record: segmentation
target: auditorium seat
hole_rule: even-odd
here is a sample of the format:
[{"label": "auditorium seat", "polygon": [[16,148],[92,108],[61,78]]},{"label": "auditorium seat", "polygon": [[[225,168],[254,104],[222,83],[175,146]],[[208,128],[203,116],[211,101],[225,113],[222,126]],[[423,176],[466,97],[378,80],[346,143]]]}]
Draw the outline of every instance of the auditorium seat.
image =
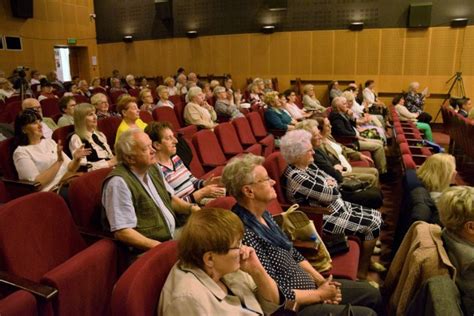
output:
[{"label": "auditorium seat", "polygon": [[100,131],[106,136],[108,145],[109,145],[112,150],[114,150],[115,141],[116,135],[118,128],[121,123],[122,119],[121,117],[109,117],[97,121],[98,129]]},{"label": "auditorium seat", "polygon": [[51,306],[55,315],[103,315],[108,314],[112,289],[117,277],[117,252],[116,245],[111,240],[100,240],[88,248],[75,226],[65,201],[58,194],[47,192],[39,192],[22,197],[5,204],[0,211],[0,269],[16,276],[49,286],[58,290],[57,295],[47,304],[41,302],[40,314],[44,314]]},{"label": "auditorium seat", "polygon": [[125,93],[125,92],[120,90],[118,91],[111,92],[110,91],[109,96],[111,100],[111,104],[117,104],[118,102],[119,97]]},{"label": "auditorium seat", "polygon": [[128,94],[129,94],[133,97],[138,98],[140,91],[140,89],[138,88],[132,88],[134,89],[130,89],[128,90]]},{"label": "auditorium seat", "polygon": [[275,147],[275,137],[271,134],[269,134],[265,127],[264,123],[259,113],[253,112],[249,112],[246,117],[252,130],[253,134],[260,144],[264,145],[264,156],[266,157],[274,151]]},{"label": "auditorium seat", "polygon": [[223,166],[226,164],[227,160],[220,146],[217,138],[215,134],[210,130],[205,129],[197,132],[192,138],[192,142],[199,158],[205,170],[209,171],[209,170],[219,166]]},{"label": "auditorium seat", "polygon": [[41,101],[40,101],[42,112],[44,117],[53,117],[56,115],[61,113],[59,107],[59,99],[55,98],[48,98]]},{"label": "auditorium seat", "polygon": [[178,259],[177,241],[166,241],[148,251],[137,259],[122,275],[116,284],[112,294],[112,315],[131,316],[154,316],[157,312],[157,308],[161,292],[171,269]]},{"label": "auditorium seat", "polygon": [[[215,127],[214,132],[218,139],[224,153],[228,159],[234,156],[239,154],[244,153],[244,149],[241,144],[233,124],[229,122],[224,122],[226,123],[221,123]],[[262,152],[262,146],[259,144],[254,144],[245,149],[245,153],[251,153],[260,156]]]},{"label": "auditorium seat", "polygon": [[172,127],[174,132],[182,135],[189,140],[197,131],[197,126],[193,125],[182,127],[182,126],[178,119],[175,111],[169,107],[164,106],[156,108],[153,112],[152,116],[155,121],[165,121],[170,123]]},{"label": "auditorium seat", "polygon": [[1,119],[0,123],[10,123],[14,122],[16,117],[21,110],[22,110],[21,101],[12,101],[5,105],[5,107],[2,112],[2,114],[0,118]]},{"label": "auditorium seat", "polygon": [[70,151],[69,147],[69,143],[70,135],[73,136],[71,135],[75,132],[75,128],[74,125],[69,125],[61,127],[60,127],[53,131],[52,138],[57,143],[61,142],[61,144],[63,147],[63,152],[67,154],[72,160],[72,154]]},{"label": "auditorium seat", "polygon": [[192,154],[192,159],[190,163],[189,164],[189,169],[193,175],[197,178],[202,179],[208,179],[211,177],[216,176],[220,176],[222,173],[224,166],[219,166],[211,170],[206,173],[206,172],[199,158],[195,148],[191,140],[184,138],[184,139],[191,150]]},{"label": "auditorium seat", "polygon": [[24,290],[19,290],[1,299],[0,300],[0,315],[5,316],[34,316],[38,315],[37,306],[35,297],[31,293]]},{"label": "auditorium seat", "polygon": [[90,103],[90,101],[88,97],[83,95],[77,94],[73,95],[73,96],[77,104],[84,103]]},{"label": "auditorium seat", "polygon": [[140,110],[139,115],[140,119],[144,122],[148,124],[153,121],[153,117],[151,113],[150,115],[150,112],[144,110]]}]

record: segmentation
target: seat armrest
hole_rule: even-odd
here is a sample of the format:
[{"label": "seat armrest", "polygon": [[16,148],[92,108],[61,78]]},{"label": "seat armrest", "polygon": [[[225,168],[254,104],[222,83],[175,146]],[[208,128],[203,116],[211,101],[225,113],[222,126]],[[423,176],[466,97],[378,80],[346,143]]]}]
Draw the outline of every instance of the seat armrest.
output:
[{"label": "seat armrest", "polygon": [[1,177],[1,181],[5,183],[5,185],[10,186],[22,187],[22,188],[31,190],[32,191],[39,191],[41,187],[41,183],[39,182],[30,181],[22,180],[14,180]]},{"label": "seat armrest", "polygon": [[92,239],[96,240],[105,239],[109,239],[114,241],[118,241],[111,232],[107,232],[92,228],[80,226],[77,226],[78,230],[83,237]]},{"label": "seat armrest", "polygon": [[16,276],[5,271],[0,271],[0,284],[5,285],[14,289],[19,289],[27,291],[34,295],[36,297],[46,300],[50,300],[54,298],[58,294],[58,290],[52,287],[38,283],[22,277]]}]

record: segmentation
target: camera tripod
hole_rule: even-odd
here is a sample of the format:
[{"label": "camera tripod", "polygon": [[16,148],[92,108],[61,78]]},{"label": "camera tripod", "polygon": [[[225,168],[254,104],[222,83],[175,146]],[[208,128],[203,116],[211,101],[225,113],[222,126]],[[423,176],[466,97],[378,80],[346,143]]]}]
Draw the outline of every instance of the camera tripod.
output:
[{"label": "camera tripod", "polygon": [[[451,98],[451,93],[456,86],[456,92],[461,92],[461,95],[464,99],[466,95],[465,92],[464,84],[462,76],[462,72],[456,72],[453,76],[446,81],[447,84],[451,81],[453,82],[452,83],[447,93],[446,97],[443,101],[433,122],[437,122],[436,121],[438,117],[441,112],[441,108],[444,103],[449,99]],[[459,94],[456,95],[459,96]]]}]

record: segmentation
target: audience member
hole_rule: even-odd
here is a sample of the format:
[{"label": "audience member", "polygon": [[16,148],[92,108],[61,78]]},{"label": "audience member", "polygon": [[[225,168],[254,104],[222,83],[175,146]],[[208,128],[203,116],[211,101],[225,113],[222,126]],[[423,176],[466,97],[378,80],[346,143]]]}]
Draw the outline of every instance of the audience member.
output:
[{"label": "audience member", "polygon": [[185,106],[184,113],[184,118],[187,124],[192,125],[197,125],[201,127],[209,129],[213,129],[217,124],[215,122],[217,118],[217,115],[213,107],[208,104],[204,99],[204,95],[200,87],[193,87],[189,90],[188,95],[190,102]]},{"label": "audience member", "polygon": [[405,99],[405,105],[411,113],[419,113],[417,120],[424,123],[430,123],[432,119],[432,116],[424,111],[424,105],[425,99],[428,95],[427,94],[427,88],[419,94],[418,90],[421,85],[417,82],[411,82],[408,88],[408,92]]},{"label": "audience member", "polygon": [[462,98],[464,99],[460,100],[459,105],[458,114],[462,115],[463,117],[468,118],[469,113],[473,107],[472,103],[470,98]]},{"label": "audience member", "polygon": [[101,79],[98,77],[94,77],[91,82],[91,85],[90,90],[94,93],[106,93],[106,88],[102,86],[101,85]]},{"label": "audience member", "polygon": [[438,203],[441,221],[445,228],[442,232],[442,238],[450,260],[457,270],[456,277],[456,284],[460,290],[463,308],[465,315],[474,315],[474,188],[466,186],[448,188],[441,196]]},{"label": "audience member", "polygon": [[90,150],[86,149],[82,146],[73,152],[73,161],[62,151],[62,144],[57,144],[53,139],[44,139],[42,130],[41,117],[35,110],[24,110],[16,117],[15,124],[15,148],[13,154],[13,161],[20,180],[34,181],[41,183],[41,191],[53,191],[59,188],[61,182],[72,176],[79,168],[81,159],[89,154]]},{"label": "audience member", "polygon": [[213,89],[211,89],[211,86],[209,82],[205,81],[201,81],[198,86],[200,86],[205,96],[205,100],[208,102],[210,102],[214,95],[213,93]]},{"label": "audience member", "polygon": [[122,117],[122,121],[117,130],[116,139],[115,144],[118,140],[121,134],[127,130],[130,129],[138,128],[143,131],[147,125],[146,123],[142,121],[139,117],[139,109],[136,102],[136,98],[132,97],[129,95],[125,95],[121,97],[117,105],[117,111]]},{"label": "audience member", "polygon": [[39,85],[40,83],[41,76],[39,72],[40,71],[35,70],[31,70],[30,75],[31,79],[30,80],[30,85]]},{"label": "audience member", "polygon": [[198,83],[198,79],[196,74],[194,72],[190,72],[187,77],[187,86],[188,92],[190,88],[195,87],[196,87]]},{"label": "audience member", "polygon": [[136,89],[136,82],[134,76],[132,74],[128,74],[125,78],[126,83],[125,85],[125,89],[127,90]]},{"label": "audience member", "polygon": [[308,84],[304,86],[303,91],[304,94],[303,99],[303,104],[306,111],[313,111],[321,113],[327,110],[326,109],[325,107],[321,105],[320,101],[316,98],[314,89],[314,85]]},{"label": "audience member", "polygon": [[296,120],[293,120],[286,110],[283,107],[283,105],[279,99],[278,92],[275,91],[265,94],[265,102],[268,106],[264,113],[264,117],[266,125],[269,129],[274,129],[281,130],[285,131],[294,129],[294,125],[296,124]]},{"label": "audience member", "polygon": [[96,110],[97,119],[100,120],[104,118],[105,118],[113,116],[119,116],[119,114],[112,112],[109,111],[109,106],[108,99],[106,95],[102,93],[95,93],[91,98],[91,104],[95,106]]},{"label": "audience member", "polygon": [[[290,114],[293,120],[295,120],[299,121],[312,116],[312,112],[306,112],[299,108],[297,104],[295,103],[296,101],[296,93],[292,90],[288,90],[280,97],[280,101],[282,102],[286,101],[284,105],[285,110]],[[285,98],[285,100],[282,99]]]},{"label": "audience member", "polygon": [[265,79],[264,81],[263,79],[264,85],[263,93],[265,94],[269,92],[273,92],[274,91],[273,87],[273,83],[271,79]]},{"label": "audience member", "polygon": [[140,80],[140,84],[139,89],[141,90],[146,89],[150,89],[150,85],[149,85],[146,77],[142,77]]},{"label": "audience member", "polygon": [[48,79],[44,78],[42,80],[41,78],[40,90],[40,94],[38,97],[38,101],[41,101],[47,99],[55,99],[59,98],[53,93],[53,88],[51,83],[46,80]]},{"label": "audience member", "polygon": [[39,101],[33,98],[28,98],[23,100],[22,105],[22,110],[30,109],[33,110],[38,113],[41,118],[42,132],[43,136],[47,139],[51,139],[54,131],[58,127],[54,121],[53,119],[47,117],[43,117],[41,105]]},{"label": "audience member", "polygon": [[110,93],[122,92],[127,93],[129,92],[126,89],[122,88],[120,79],[118,78],[111,78],[111,84]]},{"label": "audience member", "polygon": [[239,110],[236,105],[230,102],[225,87],[218,86],[214,89],[214,93],[216,100],[214,107],[217,114],[223,117],[231,120],[238,117],[245,117]]},{"label": "audience member", "polygon": [[47,75],[47,80],[53,85],[55,89],[64,92],[65,90],[64,83],[60,80],[59,79],[56,71],[50,71]]},{"label": "audience member", "polygon": [[104,229],[112,232],[117,239],[139,251],[145,251],[157,245],[162,241],[170,240],[175,237],[177,225],[176,213],[188,214],[199,209],[196,205],[188,203],[171,195],[166,188],[161,174],[156,165],[155,152],[152,146],[152,142],[146,133],[139,129],[133,128],[122,133],[115,146],[118,164],[104,181],[102,192],[103,218]]},{"label": "audience member", "polygon": [[340,88],[339,85],[338,81],[331,81],[328,86],[329,95],[330,103],[336,97],[342,96],[342,92],[343,93]]},{"label": "audience member", "polygon": [[176,85],[175,87],[175,82],[174,78],[170,77],[168,77],[164,79],[164,84],[166,87],[168,91],[169,96],[179,95],[177,94],[179,94]]},{"label": "audience member", "polygon": [[157,93],[159,97],[159,101],[157,105],[157,107],[168,106],[166,107],[174,108],[174,104],[169,99],[170,94],[169,91],[170,91],[169,87],[161,85],[156,88]]},{"label": "audience member", "polygon": [[397,95],[392,101],[392,105],[394,105],[396,111],[399,116],[400,121],[411,121],[415,122],[416,126],[419,130],[423,131],[426,139],[430,141],[433,141],[431,126],[428,123],[420,122],[416,119],[421,115],[418,111],[413,113],[408,110],[405,105],[405,100],[403,95]]},{"label": "audience member", "polygon": [[[365,83],[365,87],[362,93],[363,95],[363,101],[366,105],[370,114],[379,115],[383,116],[384,120],[387,122],[388,118],[388,111],[384,103],[379,100],[376,93],[375,88],[375,80],[367,80]],[[386,123],[386,126],[390,126],[390,124]]]},{"label": "audience member", "polygon": [[261,107],[265,107],[265,104],[261,97],[262,93],[262,89],[261,91],[260,88],[259,84],[254,82],[255,83],[250,84],[249,86],[249,90],[250,94],[249,95],[249,102],[252,106]]},{"label": "audience member", "polygon": [[77,105],[74,111],[74,124],[75,132],[71,137],[69,143],[69,147],[71,154],[81,147],[90,150],[90,154],[82,158],[80,164],[86,167],[88,171],[115,166],[117,162],[107,142],[106,136],[101,132],[97,130],[97,121],[96,110],[93,105],[86,103],[82,103]]},{"label": "audience member", "polygon": [[206,204],[211,199],[225,195],[225,191],[220,184],[220,177],[212,177],[207,180],[202,180],[195,178],[184,164],[180,157],[176,153],[176,145],[178,141],[175,137],[169,122],[153,122],[144,129],[152,141],[153,148],[156,150],[156,157],[157,163],[163,174],[166,181],[174,190],[174,194],[178,197],[183,199],[188,202],[195,202],[202,205]]},{"label": "audience member", "polygon": [[60,110],[62,114],[58,121],[58,127],[68,126],[69,125],[73,125],[74,123],[74,112],[76,104],[74,97],[70,96],[65,96],[60,99],[58,104]]},{"label": "audience member", "polygon": [[14,88],[13,90],[13,86],[10,81],[4,78],[0,78],[0,101],[4,101],[9,98],[16,94],[16,92]]},{"label": "audience member", "polygon": [[253,248],[242,245],[242,239],[244,235],[244,228],[239,218],[233,213],[226,210],[209,208],[191,215],[182,232],[179,243],[179,261],[172,269],[162,290],[158,308],[158,315],[268,315],[277,310],[281,301],[278,287],[276,283],[267,273],[260,262]]},{"label": "audience member", "polygon": [[188,91],[187,84],[187,78],[185,74],[183,73],[179,75],[178,75],[176,79],[176,88],[178,92],[179,95],[186,95]]},{"label": "audience member", "polygon": [[454,183],[457,172],[456,171],[456,164],[454,156],[443,153],[439,153],[428,157],[416,172],[417,176],[430,195],[434,202],[437,202],[442,192],[449,188],[450,184]]},{"label": "audience member", "polygon": [[283,176],[283,185],[286,189],[286,195],[289,201],[300,205],[321,206],[328,207],[331,213],[323,217],[323,230],[329,234],[344,234],[357,236],[362,239],[361,256],[359,262],[358,278],[366,280],[372,253],[379,235],[382,222],[381,215],[377,210],[367,208],[343,200],[338,189],[337,181],[318,168],[314,163],[314,152],[311,142],[311,134],[303,129],[289,132],[281,138],[280,150],[288,165]]},{"label": "audience member", "polygon": [[332,280],[332,276],[325,280],[294,247],[283,231],[278,226],[267,209],[268,204],[277,197],[273,187],[275,183],[268,175],[262,164],[265,158],[249,154],[233,158],[224,169],[222,180],[226,187],[228,193],[238,199],[232,210],[241,218],[245,228],[243,243],[255,249],[258,258],[269,275],[276,281],[279,288],[287,300],[296,302],[300,309],[298,315],[315,315],[332,313],[338,316],[347,308],[346,304],[352,304],[351,308],[354,315],[377,315],[371,308],[377,311],[381,310],[381,297],[379,291],[364,282],[357,282],[346,280]]},{"label": "audience member", "polygon": [[84,96],[88,98],[92,97],[90,96],[92,95],[90,89],[89,91],[89,86],[86,80],[80,80],[77,87],[78,87],[77,95],[78,94]]},{"label": "audience member", "polygon": [[158,106],[153,103],[153,97],[150,89],[146,88],[140,91],[139,95],[139,99],[142,103],[141,107],[140,105],[140,110],[149,112],[151,114],[153,110]]}]

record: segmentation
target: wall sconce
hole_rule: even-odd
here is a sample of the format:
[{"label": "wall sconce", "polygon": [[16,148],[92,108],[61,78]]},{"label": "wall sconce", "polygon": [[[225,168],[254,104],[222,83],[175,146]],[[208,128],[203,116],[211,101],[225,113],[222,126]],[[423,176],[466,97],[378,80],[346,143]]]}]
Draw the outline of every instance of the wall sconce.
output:
[{"label": "wall sconce", "polygon": [[353,22],[349,25],[349,29],[352,31],[359,31],[363,30],[364,24],[364,22]]},{"label": "wall sconce", "polygon": [[123,37],[123,41],[126,43],[130,43],[133,42],[133,36],[131,35],[126,35]]},{"label": "wall sconce", "polygon": [[194,38],[198,37],[198,31],[196,30],[191,30],[186,32],[186,36],[189,38]]},{"label": "wall sconce", "polygon": [[267,26],[262,26],[261,31],[262,33],[266,34],[270,34],[274,33],[275,30],[275,26],[273,25],[265,25]]},{"label": "wall sconce", "polygon": [[451,20],[451,27],[466,27],[468,23],[468,18],[456,18]]}]

